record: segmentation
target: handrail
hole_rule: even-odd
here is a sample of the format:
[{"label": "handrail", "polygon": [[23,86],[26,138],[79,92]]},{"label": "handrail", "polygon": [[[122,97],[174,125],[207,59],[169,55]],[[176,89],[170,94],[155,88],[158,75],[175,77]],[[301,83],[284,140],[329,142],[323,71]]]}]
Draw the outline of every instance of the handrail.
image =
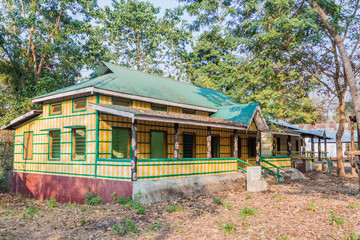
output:
[{"label": "handrail", "polygon": [[[237,159],[237,161],[248,166],[252,166],[252,165],[240,159]],[[243,171],[243,172],[247,172],[246,169],[242,168],[243,167],[239,167],[237,168]]]},{"label": "handrail", "polygon": [[[261,157],[259,158],[260,162],[260,166],[271,173],[275,174],[277,177],[277,181],[280,182],[280,178],[283,177],[280,173],[280,169],[282,169],[282,168],[271,163],[265,160],[265,159]],[[277,170],[276,174],[274,171],[267,167],[261,165],[261,162],[265,162],[265,163],[270,165],[271,166],[276,168]]]}]

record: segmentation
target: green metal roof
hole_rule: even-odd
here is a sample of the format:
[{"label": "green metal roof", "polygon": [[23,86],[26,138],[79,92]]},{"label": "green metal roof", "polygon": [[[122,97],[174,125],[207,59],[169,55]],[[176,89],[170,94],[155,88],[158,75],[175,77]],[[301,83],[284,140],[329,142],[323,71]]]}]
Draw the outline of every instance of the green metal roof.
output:
[{"label": "green metal roof", "polygon": [[215,117],[225,119],[231,121],[237,122],[242,124],[249,125],[255,113],[255,111],[259,103],[250,103],[248,104],[238,104],[219,108],[217,112],[212,115],[212,117]]},{"label": "green metal roof", "polygon": [[188,83],[178,81],[168,78],[161,77],[126,68],[110,63],[104,63],[105,66],[100,66],[93,76],[97,76],[84,82],[71,86],[37,97],[38,98],[80,89],[91,86],[96,88],[145,97],[168,101],[183,104],[212,108],[216,109],[222,107],[236,104],[237,103],[221,92],[211,89],[198,86]]}]

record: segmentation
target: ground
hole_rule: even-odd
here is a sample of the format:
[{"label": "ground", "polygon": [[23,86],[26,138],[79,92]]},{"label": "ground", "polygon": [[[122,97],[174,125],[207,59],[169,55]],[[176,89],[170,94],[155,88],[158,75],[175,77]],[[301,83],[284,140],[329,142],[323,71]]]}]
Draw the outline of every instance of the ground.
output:
[{"label": "ground", "polygon": [[208,196],[199,196],[180,199],[176,201],[147,205],[144,214],[137,214],[136,209],[140,212],[145,209],[140,205],[128,203],[124,204],[118,203],[102,204],[95,206],[34,200],[34,199],[7,193],[1,193],[0,212],[0,237],[4,239],[174,239],[354,239],[360,232],[359,206],[357,178],[349,176],[341,179],[335,176],[330,177],[327,172],[306,174],[307,180],[301,180],[278,184],[272,180],[269,191],[258,193],[250,193],[242,189],[234,191],[226,191]]}]

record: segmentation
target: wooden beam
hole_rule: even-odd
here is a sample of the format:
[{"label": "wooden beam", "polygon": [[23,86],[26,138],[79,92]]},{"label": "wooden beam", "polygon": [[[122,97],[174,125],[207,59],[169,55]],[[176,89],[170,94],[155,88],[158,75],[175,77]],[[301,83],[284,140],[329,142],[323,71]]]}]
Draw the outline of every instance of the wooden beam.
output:
[{"label": "wooden beam", "polygon": [[354,151],[345,151],[344,154],[346,155],[350,155],[359,156],[360,155],[360,151],[358,150]]},{"label": "wooden beam", "polygon": [[321,139],[319,136],[318,141],[318,160],[321,161]]},{"label": "wooden beam", "polygon": [[133,181],[137,181],[137,121],[135,120],[132,121],[131,138],[131,180]]},{"label": "wooden beam", "polygon": [[259,167],[260,163],[260,146],[261,132],[259,131],[257,131],[256,140],[256,165],[258,165]]},{"label": "wooden beam", "polygon": [[315,157],[314,149],[315,151],[314,146],[314,137],[311,137],[311,159],[312,157],[311,161],[314,161]]},{"label": "wooden beam", "polygon": [[302,156],[303,162],[305,162],[306,154],[305,152],[306,148],[305,142],[305,138],[302,134],[301,139],[301,143],[302,147],[301,145]]},{"label": "wooden beam", "polygon": [[292,153],[292,148],[291,137],[289,134],[287,140],[287,144],[288,156],[292,157],[291,156],[292,154],[291,151]]},{"label": "wooden beam", "polygon": [[273,144],[272,142],[273,146],[273,156],[277,156],[277,137],[274,133],[272,136],[273,136]]},{"label": "wooden beam", "polygon": [[179,160],[179,125],[180,124],[176,123],[174,125],[174,158],[178,160]]},{"label": "wooden beam", "polygon": [[238,148],[238,131],[236,130],[234,130],[234,140],[233,138],[234,142],[234,147],[233,151],[234,151],[233,153],[235,158],[239,158],[239,154],[237,153],[239,153]]},{"label": "wooden beam", "polygon": [[212,158],[211,149],[211,127],[208,127],[207,130],[207,158],[211,159]]}]

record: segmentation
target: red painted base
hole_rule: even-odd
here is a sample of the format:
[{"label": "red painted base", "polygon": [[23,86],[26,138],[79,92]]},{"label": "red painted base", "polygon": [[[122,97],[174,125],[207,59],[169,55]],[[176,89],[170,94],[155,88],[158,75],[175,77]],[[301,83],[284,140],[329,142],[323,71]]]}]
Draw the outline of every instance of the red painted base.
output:
[{"label": "red painted base", "polygon": [[133,187],[133,183],[130,181],[125,181],[77,177],[63,176],[57,175],[14,172],[13,171],[12,181],[13,179],[12,190],[15,193],[19,193],[23,195],[29,195],[41,200],[48,199],[52,197],[56,198],[57,201],[62,202],[71,202],[84,203],[84,196],[90,188],[91,193],[97,192],[101,197],[105,199],[105,202],[112,202],[111,194],[115,192],[119,195],[132,197]]}]

